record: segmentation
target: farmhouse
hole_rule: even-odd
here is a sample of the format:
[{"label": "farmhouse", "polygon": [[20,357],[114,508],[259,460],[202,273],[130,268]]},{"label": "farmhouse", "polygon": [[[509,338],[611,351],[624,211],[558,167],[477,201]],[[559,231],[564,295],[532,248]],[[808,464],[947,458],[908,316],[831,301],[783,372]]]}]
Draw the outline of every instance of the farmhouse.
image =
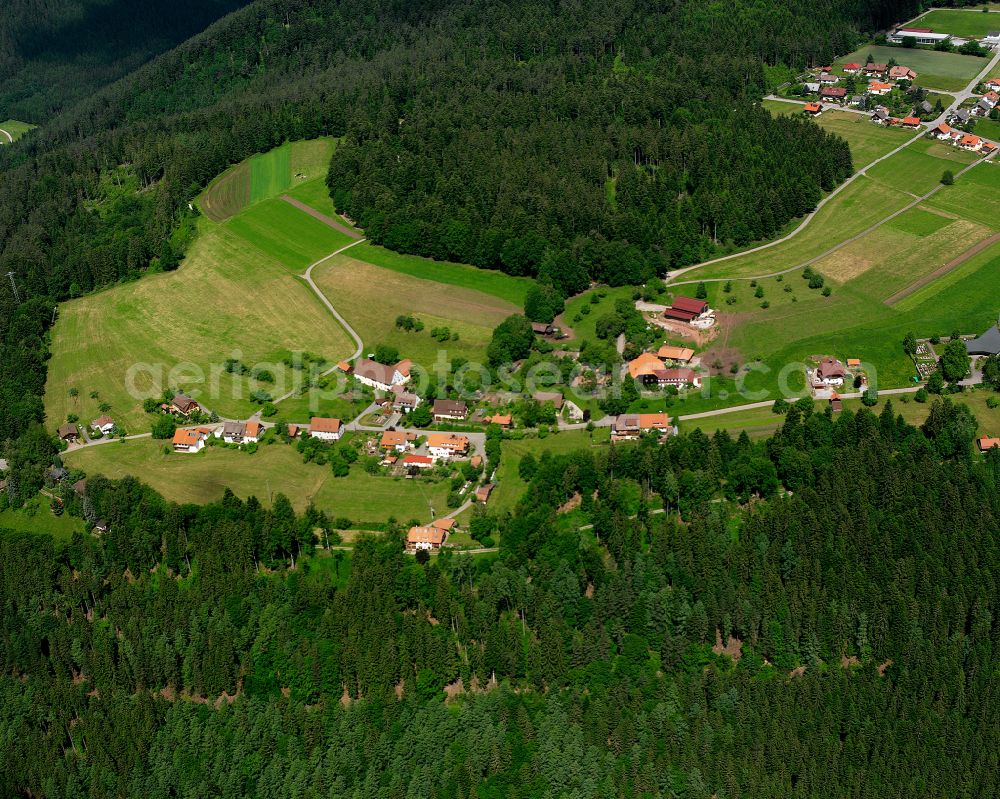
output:
[{"label": "farmhouse", "polygon": [[221,427],[216,429],[215,434],[216,438],[222,438],[225,443],[241,444],[258,442],[262,431],[262,426],[259,421],[251,420],[245,423],[238,421],[225,421]]},{"label": "farmhouse", "polygon": [[551,402],[555,410],[559,411],[563,408],[564,402],[564,398],[562,394],[557,392],[536,392],[532,398],[538,403],[543,404],[547,402]]},{"label": "farmhouse", "polygon": [[874,63],[865,65],[864,70],[864,74],[868,77],[880,77],[884,75],[888,69],[887,64]]},{"label": "farmhouse", "polygon": [[861,65],[854,63],[848,63],[843,65],[843,69],[844,73],[850,75],[858,74],[861,70]]},{"label": "farmhouse", "polygon": [[1000,354],[1000,326],[994,326],[977,338],[966,342],[966,348],[969,355],[982,356],[987,356]]},{"label": "farmhouse", "polygon": [[433,418],[435,422],[443,422],[461,420],[465,420],[468,415],[468,405],[463,401],[443,399],[436,399],[433,404],[432,408]]},{"label": "farmhouse", "polygon": [[185,417],[189,417],[191,413],[200,410],[200,404],[183,394],[178,394],[167,404],[167,410],[171,413],[177,414]]},{"label": "farmhouse", "polygon": [[890,84],[879,81],[871,81],[868,85],[868,93],[878,96],[882,96],[891,93],[892,87]]},{"label": "farmhouse", "polygon": [[910,38],[915,39],[917,45],[933,45],[944,41],[948,41],[951,37],[949,34],[936,32],[929,28],[909,27],[903,27],[894,31],[887,37],[889,42],[896,44],[903,44],[905,39]]},{"label": "farmhouse", "polygon": [[690,348],[668,345],[661,346],[656,354],[658,358],[664,361],[671,361],[683,364],[689,363],[694,358],[694,350]]},{"label": "farmhouse", "polygon": [[803,108],[804,112],[812,116],[817,116],[821,114],[823,110],[823,107],[821,103],[813,102],[805,104]]},{"label": "farmhouse", "polygon": [[847,94],[847,89],[843,87],[825,87],[821,89],[820,95],[825,100],[832,101],[843,102]]},{"label": "farmhouse", "polygon": [[79,434],[75,424],[68,423],[58,427],[58,437],[63,440],[70,443],[78,442]]},{"label": "farmhouse", "polygon": [[673,301],[671,306],[664,311],[665,318],[687,322],[689,323],[709,315],[710,311],[709,305],[705,300],[692,298],[683,296],[676,296]]},{"label": "farmhouse", "polygon": [[447,536],[446,531],[432,526],[414,526],[409,529],[407,536],[407,549],[411,551],[439,549],[443,544]]},{"label": "farmhouse", "polygon": [[826,386],[837,386],[842,385],[847,374],[847,370],[840,361],[832,358],[825,358],[816,369],[814,375],[814,383]]},{"label": "farmhouse", "polygon": [[914,116],[910,116],[902,119],[902,126],[908,128],[912,129],[916,129],[920,127],[921,121],[919,117]]},{"label": "farmhouse", "polygon": [[104,435],[107,435],[111,433],[115,427],[115,422],[109,415],[103,415],[93,421],[92,421],[90,426],[93,430],[98,431]]},{"label": "farmhouse", "polygon": [[402,453],[408,450],[415,438],[415,434],[402,431],[396,431],[390,430],[383,432],[380,441],[380,448],[384,450],[393,450]]},{"label": "farmhouse", "polygon": [[897,81],[906,80],[911,81],[917,79],[917,73],[908,67],[904,66],[892,66],[889,71],[889,79]]},{"label": "farmhouse", "polygon": [[316,417],[312,417],[309,428],[309,437],[327,441],[336,441],[340,439],[342,435],[341,426],[341,420],[334,418]]},{"label": "farmhouse", "polygon": [[643,414],[624,414],[617,416],[612,425],[612,439],[623,440],[634,439],[643,434],[654,431],[658,431],[665,435],[673,431],[670,417],[665,413],[647,413]]},{"label": "farmhouse", "polygon": [[495,484],[490,483],[490,484],[483,485],[478,487],[475,492],[475,496],[477,501],[484,504],[488,502],[494,488],[495,488]]},{"label": "farmhouse", "polygon": [[662,386],[674,386],[678,388],[686,388],[691,385],[695,388],[700,388],[701,381],[694,371],[689,368],[671,368],[673,369],[659,370],[656,374],[657,383]]},{"label": "farmhouse", "polygon": [[428,456],[409,454],[404,456],[403,461],[403,466],[410,470],[416,470],[432,468],[434,465],[434,460]]},{"label": "farmhouse", "polygon": [[467,454],[469,447],[469,439],[465,436],[454,434],[430,434],[427,443],[428,453],[433,460],[445,460],[454,456],[460,457]]},{"label": "farmhouse", "polygon": [[195,453],[199,451],[204,447],[207,434],[201,429],[186,429],[182,428],[176,430],[172,442],[174,451],[184,453]]},{"label": "farmhouse", "polygon": [[405,359],[393,366],[382,364],[366,358],[359,358],[353,366],[354,377],[361,383],[383,391],[389,391],[393,386],[405,384],[409,379],[412,362]]},{"label": "farmhouse", "polygon": [[652,379],[656,371],[662,370],[663,366],[662,362],[658,356],[648,352],[644,352],[628,363],[628,369],[630,376],[634,379],[642,380],[645,382]]},{"label": "farmhouse", "polygon": [[986,452],[992,449],[1000,449],[1000,438],[984,436],[977,440],[977,445],[980,452]]}]

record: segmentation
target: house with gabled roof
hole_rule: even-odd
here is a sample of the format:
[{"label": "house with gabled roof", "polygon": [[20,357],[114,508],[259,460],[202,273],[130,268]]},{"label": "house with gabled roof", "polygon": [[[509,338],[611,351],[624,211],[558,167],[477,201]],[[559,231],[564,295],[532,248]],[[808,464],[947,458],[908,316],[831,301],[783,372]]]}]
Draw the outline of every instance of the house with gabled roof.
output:
[{"label": "house with gabled roof", "polygon": [[437,399],[433,401],[432,410],[434,422],[464,421],[468,416],[469,409],[467,403],[459,400],[441,399]]},{"label": "house with gabled roof", "polygon": [[57,433],[59,438],[69,443],[74,443],[78,441],[79,437],[79,433],[75,424],[67,423],[59,427]]},{"label": "house with gabled roof", "polygon": [[844,87],[825,87],[821,89],[820,94],[821,98],[826,101],[842,102],[846,99],[847,93],[847,89]]},{"label": "house with gabled roof", "polygon": [[201,450],[205,445],[205,440],[208,434],[201,428],[196,429],[184,428],[178,428],[175,432],[172,440],[173,450],[180,453],[195,453]]},{"label": "house with gabled roof", "polygon": [[904,80],[911,81],[917,79],[917,73],[909,67],[899,65],[889,68],[889,79],[896,81],[900,81]]},{"label": "house with gabled roof", "polygon": [[335,418],[317,417],[312,417],[309,427],[309,437],[326,441],[338,441],[342,436],[342,425],[341,420]]},{"label": "house with gabled roof", "polygon": [[108,435],[115,429],[115,423],[113,418],[107,415],[102,415],[91,422],[90,427],[94,430],[99,432],[103,435]]},{"label": "house with gabled roof", "polygon": [[201,410],[199,403],[184,394],[178,394],[168,403],[167,408],[169,412],[186,417],[189,417],[193,412]]},{"label": "house with gabled roof", "polygon": [[843,70],[846,74],[851,75],[858,74],[861,70],[861,65],[856,63],[848,63],[843,65]]},{"label": "house with gabled roof", "polygon": [[691,322],[697,319],[704,317],[710,313],[710,309],[706,300],[677,295],[673,300],[671,306],[664,311],[664,316],[669,319],[687,322]]},{"label": "house with gabled roof", "polygon": [[415,526],[410,528],[407,534],[407,539],[406,546],[409,551],[426,550],[432,550],[441,548],[447,537],[447,531],[441,529],[433,526]]},{"label": "house with gabled roof", "polygon": [[387,430],[382,433],[379,446],[384,450],[394,450],[400,453],[406,452],[411,446],[416,437],[415,433],[399,430]]},{"label": "house with gabled roof", "polygon": [[892,89],[892,85],[881,81],[873,80],[868,84],[867,93],[878,96],[882,96],[890,93]]},{"label": "house with gabled roof", "polygon": [[938,125],[929,131],[929,132],[933,137],[943,141],[946,140],[951,140],[953,130],[947,123],[941,123]]},{"label": "house with gabled roof", "polygon": [[387,365],[365,358],[359,358],[353,365],[353,375],[358,381],[373,388],[384,391],[389,391],[393,386],[405,384],[410,378],[411,361],[407,359],[402,360],[394,365]]},{"label": "house with gabled roof", "polygon": [[446,460],[452,457],[462,457],[468,453],[470,442],[467,436],[450,433],[431,433],[427,439],[427,450],[431,458],[435,460]]},{"label": "house with gabled roof", "polygon": [[810,116],[818,116],[823,112],[823,107],[821,103],[813,102],[808,102],[803,107],[803,111]]},{"label": "house with gabled roof", "polygon": [[612,438],[618,440],[636,439],[641,435],[652,432],[658,432],[668,436],[673,430],[672,421],[667,413],[655,413],[621,414],[612,422]]}]

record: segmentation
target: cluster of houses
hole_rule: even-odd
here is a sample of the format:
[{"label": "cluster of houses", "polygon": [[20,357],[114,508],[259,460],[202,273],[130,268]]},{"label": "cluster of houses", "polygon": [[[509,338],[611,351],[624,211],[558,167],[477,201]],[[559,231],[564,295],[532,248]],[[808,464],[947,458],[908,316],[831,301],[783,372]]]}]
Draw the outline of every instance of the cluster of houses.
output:
[{"label": "cluster of houses", "polygon": [[920,117],[914,114],[903,118],[893,117],[886,107],[879,105],[873,111],[870,118],[876,124],[888,127],[900,127],[914,130],[919,129],[921,122]]},{"label": "cluster of houses", "polygon": [[1000,101],[1000,80],[992,79],[985,84],[987,91],[979,97],[974,105],[968,108],[959,108],[952,111],[948,117],[948,121],[953,125],[966,125],[978,118],[987,118]]},{"label": "cluster of houses", "polygon": [[928,132],[930,136],[941,141],[950,143],[954,146],[967,151],[979,153],[985,157],[993,154],[997,149],[997,145],[973,134],[955,129],[946,123],[942,123]]},{"label": "cluster of houses", "polygon": [[858,94],[848,97],[848,88],[837,85],[842,78],[832,73],[832,67],[822,67],[816,81],[805,83],[806,90],[819,95],[819,101],[809,102],[804,107],[805,113],[815,116],[823,112],[823,103],[838,105],[848,104],[862,108],[867,106],[867,96],[882,96],[890,94],[895,85],[903,81],[911,82],[917,78],[917,73],[907,66],[870,63],[864,65],[853,63],[844,64],[843,71],[850,76],[862,76],[869,79],[865,94]]},{"label": "cluster of houses", "polygon": [[641,382],[646,386],[663,388],[672,386],[680,390],[692,387],[697,389],[701,387],[701,378],[691,367],[695,352],[689,348],[664,345],[656,353],[644,352],[628,363],[627,368],[630,377]]}]

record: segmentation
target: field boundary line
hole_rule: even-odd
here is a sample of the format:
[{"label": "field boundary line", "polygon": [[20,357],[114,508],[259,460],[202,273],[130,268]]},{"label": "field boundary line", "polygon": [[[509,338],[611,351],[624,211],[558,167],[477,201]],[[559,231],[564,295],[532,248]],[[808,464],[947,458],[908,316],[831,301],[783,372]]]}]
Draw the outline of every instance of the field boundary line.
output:
[{"label": "field boundary line", "polygon": [[335,230],[344,234],[353,239],[359,239],[363,238],[362,234],[349,228],[331,217],[295,198],[287,194],[282,194],[280,199]]},{"label": "field boundary line", "polygon": [[1000,241],[1000,233],[996,233],[973,246],[952,260],[935,270],[910,284],[883,301],[884,304],[890,307],[960,266],[967,261],[984,250]]}]

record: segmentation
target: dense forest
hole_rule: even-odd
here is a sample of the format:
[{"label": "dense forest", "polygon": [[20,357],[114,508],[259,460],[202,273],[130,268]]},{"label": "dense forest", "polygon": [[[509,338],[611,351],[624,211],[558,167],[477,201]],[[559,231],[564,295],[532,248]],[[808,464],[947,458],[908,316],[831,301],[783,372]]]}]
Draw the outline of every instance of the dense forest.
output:
[{"label": "dense forest", "polygon": [[[515,513],[473,522],[501,530],[498,556],[415,558],[403,554],[399,527],[358,542],[351,555],[308,556],[327,518],[312,509],[298,516],[281,496],[270,510],[230,495],[210,506],[173,506],[133,480],[88,479],[84,493],[64,492],[69,512],[108,520],[108,534],[56,545],[46,536],[0,533],[0,795],[64,796],[601,797],[988,796],[1000,791],[997,650],[1000,645],[1000,456],[971,460],[975,418],[945,400],[937,403],[922,430],[910,427],[891,411],[804,415],[794,406],[772,440],[692,435],[540,458],[521,470],[531,483]],[[556,510],[575,496],[580,508],[567,515]]]},{"label": "dense forest", "polygon": [[223,15],[245,4],[250,0],[84,0],[6,0],[0,13],[0,119],[13,118],[38,124],[132,71],[152,57],[180,43]]}]

